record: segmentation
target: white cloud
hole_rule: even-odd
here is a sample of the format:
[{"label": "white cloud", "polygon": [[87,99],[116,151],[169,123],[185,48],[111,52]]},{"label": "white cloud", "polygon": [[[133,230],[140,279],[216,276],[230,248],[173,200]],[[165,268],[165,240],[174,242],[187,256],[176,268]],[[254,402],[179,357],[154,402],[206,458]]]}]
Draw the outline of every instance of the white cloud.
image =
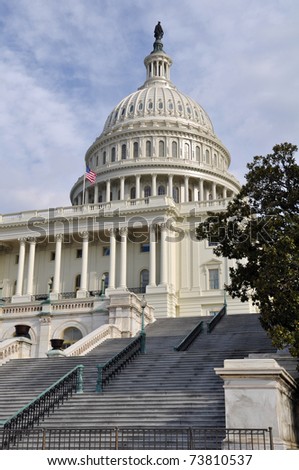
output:
[{"label": "white cloud", "polygon": [[170,2],[130,0],[14,0],[2,0],[0,7],[0,36],[2,47],[0,62],[1,85],[0,90],[0,134],[2,179],[0,191],[0,212],[4,212],[69,204],[68,196],[71,186],[83,172],[85,151],[101,131],[108,113],[125,96],[135,90],[145,81],[143,58],[152,50],[154,24],[160,19],[164,29],[164,49],[173,57],[172,79],[179,89],[195,99],[204,107],[212,119],[216,132],[232,154],[232,170],[241,180],[248,161],[256,154],[268,153],[275,144],[285,140],[298,144],[299,70],[298,56],[299,32],[296,21],[299,15],[299,3],[295,0],[252,0],[244,2],[240,0],[174,0]]}]

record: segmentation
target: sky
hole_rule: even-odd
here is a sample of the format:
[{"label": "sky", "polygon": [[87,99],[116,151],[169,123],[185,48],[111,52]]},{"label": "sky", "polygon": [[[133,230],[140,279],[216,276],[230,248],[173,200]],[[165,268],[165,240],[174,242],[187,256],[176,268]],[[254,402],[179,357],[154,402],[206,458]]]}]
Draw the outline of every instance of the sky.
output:
[{"label": "sky", "polygon": [[170,0],[166,3],[159,0],[10,0],[0,0],[0,161],[1,165],[0,192],[0,214],[70,205],[69,193],[72,186],[85,171],[84,157],[88,148],[101,133],[107,116],[122,98],[135,91],[145,80],[144,57],[151,53],[154,40],[153,32],[157,21],[161,21],[164,32],[163,42],[165,52],[172,57],[171,79],[180,91],[196,100],[208,113],[213,123],[216,134],[230,152],[232,160],[230,171],[243,183],[247,165],[255,155],[270,154],[275,143],[290,142],[299,146],[299,0]]}]

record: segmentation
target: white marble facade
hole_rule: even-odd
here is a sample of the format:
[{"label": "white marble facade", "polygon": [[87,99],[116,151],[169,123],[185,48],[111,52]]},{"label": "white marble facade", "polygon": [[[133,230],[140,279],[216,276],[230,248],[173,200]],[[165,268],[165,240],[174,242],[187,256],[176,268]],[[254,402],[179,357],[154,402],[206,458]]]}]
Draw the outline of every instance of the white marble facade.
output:
[{"label": "white marble facade", "polygon": [[[14,324],[27,322],[32,326],[32,336],[39,340],[40,305],[49,292],[52,308],[63,305],[63,315],[53,318],[54,324],[60,325],[59,335],[67,328],[78,329],[78,336],[87,335],[108,318],[95,322],[86,305],[105,290],[106,300],[115,292],[130,290],[140,296],[145,293],[147,302],[153,306],[156,317],[202,315],[211,314],[220,309],[224,301],[224,285],[229,279],[229,267],[235,262],[215,257],[212,244],[206,241],[200,242],[195,237],[196,225],[211,211],[225,210],[228,202],[239,190],[240,186],[235,177],[229,173],[230,154],[215,134],[211,121],[204,109],[192,99],[179,91],[170,80],[171,58],[160,47],[145,58],[146,81],[138,90],[122,100],[110,113],[101,134],[86,151],[85,162],[97,176],[93,185],[81,175],[70,191],[71,206],[46,210],[36,209],[19,213],[0,215],[0,296],[3,300],[0,310],[0,340],[12,334]],[[252,311],[252,306],[228,299],[228,313],[243,313]],[[48,334],[49,338],[55,334],[56,325]]]}]

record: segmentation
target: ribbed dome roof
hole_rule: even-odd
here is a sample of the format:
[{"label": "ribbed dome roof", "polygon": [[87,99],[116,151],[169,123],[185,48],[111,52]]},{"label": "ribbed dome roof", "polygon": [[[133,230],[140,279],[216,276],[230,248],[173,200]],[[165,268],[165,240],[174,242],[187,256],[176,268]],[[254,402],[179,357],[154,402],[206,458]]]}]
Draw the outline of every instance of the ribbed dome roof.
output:
[{"label": "ribbed dome roof", "polygon": [[122,100],[113,110],[109,115],[104,126],[104,133],[111,132],[114,128],[134,120],[159,118],[171,121],[183,120],[194,123],[199,126],[203,127],[207,131],[214,134],[213,126],[209,117],[202,107],[192,99],[179,91],[168,83],[153,82],[153,83],[131,94]]},{"label": "ribbed dome roof", "polygon": [[185,120],[187,125],[192,123],[201,128],[206,132],[214,134],[213,126],[209,117],[202,107],[190,97],[177,90],[170,80],[170,68],[172,64],[172,60],[163,50],[163,45],[159,39],[156,39],[152,53],[147,56],[144,61],[147,73],[145,84],[135,92],[123,99],[113,110],[109,115],[104,126],[103,134],[109,133],[121,126],[125,124],[130,124],[130,121],[157,120],[164,120],[183,123]]}]

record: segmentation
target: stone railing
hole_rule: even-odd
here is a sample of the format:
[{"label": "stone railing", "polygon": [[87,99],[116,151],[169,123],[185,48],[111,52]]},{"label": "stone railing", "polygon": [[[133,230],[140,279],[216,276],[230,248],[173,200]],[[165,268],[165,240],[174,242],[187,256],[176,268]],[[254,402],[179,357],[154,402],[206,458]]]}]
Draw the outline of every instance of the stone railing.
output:
[{"label": "stone railing", "polygon": [[78,217],[90,215],[91,216],[104,215],[115,211],[116,210],[124,210],[132,206],[138,206],[138,208],[142,206],[163,206],[170,205],[175,206],[173,199],[164,195],[162,196],[158,196],[147,198],[143,198],[132,200],[125,200],[123,201],[117,200],[105,203],[94,204],[92,203],[76,206],[69,206],[65,207],[26,211],[17,213],[0,214],[0,225],[29,222],[33,223],[42,223],[46,220],[52,220],[56,218],[67,217]]},{"label": "stone railing", "polygon": [[24,338],[11,338],[0,342],[0,365],[1,365],[8,361],[12,359],[26,358],[30,357],[31,353],[31,340]]},{"label": "stone railing", "polygon": [[82,338],[71,346],[64,350],[65,356],[83,356],[85,355],[97,346],[103,342],[107,339],[112,338],[117,338],[121,337],[121,333],[119,329],[115,325],[111,325],[105,324],[90,333]]}]

